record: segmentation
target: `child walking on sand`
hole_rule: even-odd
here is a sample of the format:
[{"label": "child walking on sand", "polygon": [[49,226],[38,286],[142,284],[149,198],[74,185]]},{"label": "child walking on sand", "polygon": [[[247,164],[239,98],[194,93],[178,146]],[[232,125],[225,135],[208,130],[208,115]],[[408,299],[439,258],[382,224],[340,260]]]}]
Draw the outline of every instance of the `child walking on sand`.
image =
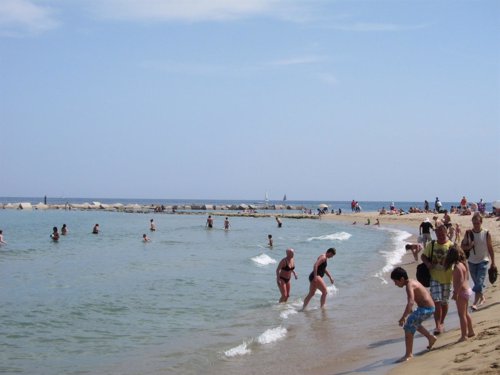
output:
[{"label": "child walking on sand", "polygon": [[[397,286],[401,288],[406,287],[407,300],[407,304],[399,323],[403,328],[405,332],[405,338],[406,352],[404,356],[396,362],[402,362],[410,360],[413,356],[413,347],[414,335],[416,330],[428,339],[428,343],[427,349],[430,350],[438,338],[428,332],[429,331],[422,326],[422,322],[432,316],[435,310],[435,305],[430,293],[421,283],[413,279],[409,279],[406,270],[400,267],[396,267],[391,274],[391,278]],[[417,309],[413,311],[413,308],[416,303]]]},{"label": "child walking on sand", "polygon": [[469,272],[466,261],[466,257],[462,249],[461,249],[454,246],[449,249],[445,262],[445,268],[448,269],[453,267],[453,294],[452,299],[456,301],[457,311],[459,316],[461,331],[461,336],[458,342],[462,342],[475,335],[472,325],[472,320],[468,310],[468,302],[473,293],[468,281],[469,277]]}]

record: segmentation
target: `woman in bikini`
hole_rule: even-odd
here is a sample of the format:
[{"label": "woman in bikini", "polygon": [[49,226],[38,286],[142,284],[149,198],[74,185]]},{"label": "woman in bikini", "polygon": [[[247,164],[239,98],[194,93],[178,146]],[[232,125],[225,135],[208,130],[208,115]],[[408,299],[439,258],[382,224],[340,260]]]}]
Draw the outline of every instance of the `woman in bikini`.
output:
[{"label": "woman in bikini", "polygon": [[320,255],[314,265],[313,270],[309,276],[310,285],[309,294],[305,297],[302,309],[304,311],[310,300],[314,295],[318,288],[322,293],[321,300],[321,308],[325,305],[327,293],[327,287],[322,277],[326,274],[329,278],[332,284],[334,283],[334,279],[326,268],[327,266],[327,259],[332,258],[336,253],[336,248],[329,248],[325,253]]},{"label": "woman in bikini", "polygon": [[295,271],[294,254],[294,250],[290,248],[286,250],[286,257],[281,260],[278,265],[276,270],[277,284],[281,294],[281,299],[280,297],[279,303],[283,303],[287,302],[290,294],[291,284],[291,275],[293,274],[296,280],[298,278]]},{"label": "woman in bikini", "polygon": [[453,267],[453,294],[452,299],[456,301],[457,311],[459,316],[461,331],[461,338],[457,341],[462,342],[475,335],[472,324],[472,320],[468,310],[468,302],[473,293],[469,285],[469,271],[467,265],[467,260],[464,251],[454,246],[449,249],[445,262],[445,268],[448,269]]}]

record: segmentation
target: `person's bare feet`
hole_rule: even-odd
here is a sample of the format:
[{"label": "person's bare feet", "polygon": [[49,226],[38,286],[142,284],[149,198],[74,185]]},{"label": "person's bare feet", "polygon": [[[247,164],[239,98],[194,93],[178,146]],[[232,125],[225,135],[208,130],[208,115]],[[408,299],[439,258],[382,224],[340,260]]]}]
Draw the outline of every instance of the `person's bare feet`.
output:
[{"label": "person's bare feet", "polygon": [[430,351],[437,340],[437,337],[433,336],[431,336],[431,338],[427,341],[429,341],[429,345],[427,347],[428,350]]},{"label": "person's bare feet", "polygon": [[433,335],[437,335],[436,336],[444,332],[444,325],[440,325],[439,327],[435,329],[433,333],[435,334]]},{"label": "person's bare feet", "polygon": [[413,358],[412,354],[411,356],[404,356],[396,361],[395,363],[400,363],[408,361]]},{"label": "person's bare feet", "polygon": [[467,337],[463,336],[461,336],[457,342],[458,343],[462,342],[467,341]]}]

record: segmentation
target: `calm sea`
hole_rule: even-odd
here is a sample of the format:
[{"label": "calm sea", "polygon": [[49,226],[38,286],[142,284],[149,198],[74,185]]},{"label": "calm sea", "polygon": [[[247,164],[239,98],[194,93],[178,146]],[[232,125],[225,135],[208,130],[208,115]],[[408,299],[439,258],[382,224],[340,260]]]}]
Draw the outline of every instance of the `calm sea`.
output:
[{"label": "calm sea", "polygon": [[[278,229],[273,218],[230,217],[231,230],[223,231],[223,217],[215,217],[215,229],[205,230],[206,215],[138,214],[93,211],[35,210],[0,210],[0,227],[8,244],[0,247],[2,282],[0,286],[0,373],[45,374],[271,374],[279,372],[294,374],[311,373],[326,359],[337,359],[338,369],[356,365],[355,349],[374,347],[388,336],[403,336],[396,323],[405,303],[404,293],[389,280],[388,273],[405,255],[404,240],[410,236],[409,230],[360,225],[356,226],[321,220],[284,219],[282,228]],[[318,255],[331,246],[337,247],[337,254],[327,266],[337,281],[330,287],[326,310],[319,309],[319,295],[312,300],[308,312],[298,312],[309,285],[307,278]],[[292,296],[289,304],[278,304],[279,293],[275,281],[275,268],[289,246],[295,249],[298,280],[292,280]],[[53,226],[60,226],[66,223],[70,232],[56,243],[49,238]],[[268,233],[274,236],[274,249],[266,248]],[[93,236],[91,229],[95,223],[100,223],[101,233]],[[149,232],[149,222],[152,217],[157,225],[157,232]],[[149,243],[142,243],[143,232],[152,239]],[[402,356],[402,349],[391,358]],[[309,202],[312,208],[318,202]]]}]

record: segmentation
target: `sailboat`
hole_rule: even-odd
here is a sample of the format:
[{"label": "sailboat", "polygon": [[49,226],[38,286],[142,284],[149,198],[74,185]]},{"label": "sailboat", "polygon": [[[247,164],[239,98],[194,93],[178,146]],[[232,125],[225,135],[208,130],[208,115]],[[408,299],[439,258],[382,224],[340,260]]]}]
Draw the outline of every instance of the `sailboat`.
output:
[{"label": "sailboat", "polygon": [[265,196],[265,206],[268,207],[269,203],[268,191],[267,193],[266,191]]}]

